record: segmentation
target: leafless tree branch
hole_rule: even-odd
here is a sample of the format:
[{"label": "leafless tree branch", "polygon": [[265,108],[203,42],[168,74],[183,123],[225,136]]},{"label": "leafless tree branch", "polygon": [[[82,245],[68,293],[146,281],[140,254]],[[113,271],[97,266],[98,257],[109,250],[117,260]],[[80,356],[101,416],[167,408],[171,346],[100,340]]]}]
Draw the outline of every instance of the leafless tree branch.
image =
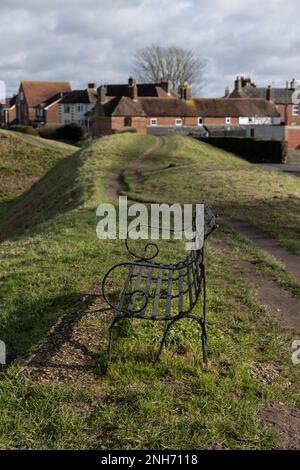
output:
[{"label": "leafless tree branch", "polygon": [[161,80],[171,80],[175,91],[177,91],[183,82],[187,80],[193,89],[199,91],[203,85],[204,79],[205,61],[200,59],[192,50],[179,48],[174,46],[168,47],[163,47],[154,44],[140,50],[135,54],[134,61],[134,72],[137,79],[144,82],[158,82]]}]

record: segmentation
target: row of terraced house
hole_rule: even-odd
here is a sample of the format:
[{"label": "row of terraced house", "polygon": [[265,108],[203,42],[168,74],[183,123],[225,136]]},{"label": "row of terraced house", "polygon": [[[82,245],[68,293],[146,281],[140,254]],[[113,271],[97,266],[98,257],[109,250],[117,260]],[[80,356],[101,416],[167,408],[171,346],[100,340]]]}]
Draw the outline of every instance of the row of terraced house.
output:
[{"label": "row of terraced house", "polygon": [[287,140],[290,148],[300,147],[300,118],[299,105],[294,102],[295,92],[300,89],[296,79],[282,88],[274,88],[270,86],[263,88],[257,87],[249,78],[237,77],[232,91],[228,87],[223,98],[197,98],[192,96],[191,89],[186,81],[177,92],[173,89],[170,81],[162,81],[158,83],[137,83],[131,76],[126,83],[120,85],[110,84],[98,86],[90,82],[85,89],[72,90],[69,82],[21,81],[18,93],[0,105],[0,125],[5,128],[14,124],[31,125],[36,127],[76,123],[82,125],[95,137],[122,131],[132,131],[159,135],[177,133],[196,135],[253,137],[267,139]]}]

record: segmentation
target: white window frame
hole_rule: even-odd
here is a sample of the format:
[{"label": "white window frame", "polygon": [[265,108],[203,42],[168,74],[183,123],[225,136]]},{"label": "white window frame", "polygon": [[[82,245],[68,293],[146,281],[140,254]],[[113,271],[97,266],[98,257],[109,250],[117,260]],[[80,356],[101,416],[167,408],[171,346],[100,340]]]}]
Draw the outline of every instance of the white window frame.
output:
[{"label": "white window frame", "polygon": [[292,108],[292,116],[299,116],[299,105],[295,104],[297,105],[293,105]]},{"label": "white window frame", "polygon": [[150,126],[157,126],[157,118],[150,118]]},{"label": "white window frame", "polygon": [[200,126],[204,124],[204,118],[202,117],[198,117],[198,126]]},{"label": "white window frame", "polygon": [[180,118],[176,118],[175,121],[175,126],[182,126],[183,124],[183,120]]},{"label": "white window frame", "polygon": [[68,104],[64,104],[64,113],[66,114],[70,114],[71,110],[71,106]]},{"label": "white window frame", "polygon": [[76,110],[76,111],[81,113],[84,112],[84,105],[81,103],[77,103]]},{"label": "white window frame", "polygon": [[225,117],[225,124],[231,124],[231,117]]}]

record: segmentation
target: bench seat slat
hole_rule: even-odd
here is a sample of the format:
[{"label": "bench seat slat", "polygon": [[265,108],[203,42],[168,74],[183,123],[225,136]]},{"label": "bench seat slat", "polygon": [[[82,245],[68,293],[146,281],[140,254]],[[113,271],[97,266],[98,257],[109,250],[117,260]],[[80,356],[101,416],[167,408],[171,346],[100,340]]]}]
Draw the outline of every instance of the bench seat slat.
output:
[{"label": "bench seat slat", "polygon": [[147,308],[148,302],[148,298],[152,281],[154,266],[152,266],[154,265],[150,266],[147,278],[145,292],[144,290],[145,295],[145,299],[141,300],[144,302],[144,301],[146,302],[145,306],[141,311],[139,314],[139,316],[144,316]]},{"label": "bench seat slat", "polygon": [[181,262],[179,265],[179,287],[178,306],[178,312],[179,314],[183,312],[183,302],[184,298],[183,279],[183,267]]},{"label": "bench seat slat", "polygon": [[169,270],[168,281],[167,298],[166,305],[165,314],[166,312],[166,317],[167,319],[171,319],[171,306],[172,296],[173,274],[173,270],[171,269]]},{"label": "bench seat slat", "polygon": [[187,258],[187,279],[189,294],[189,298],[190,308],[192,307],[193,303],[192,282],[191,279],[190,271],[190,267],[189,264],[191,261],[191,259],[189,255]]},{"label": "bench seat slat", "polygon": [[161,287],[163,271],[163,265],[161,264],[159,269],[157,277],[157,281],[155,291],[153,305],[152,313],[151,318],[154,319],[157,317],[159,304]]},{"label": "bench seat slat", "polygon": [[133,275],[134,270],[135,266],[133,265],[131,265],[128,272],[126,279],[121,292],[118,300],[117,309],[120,310],[122,309],[125,297],[126,292],[129,286],[130,281]]},{"label": "bench seat slat", "polygon": [[[136,279],[135,278],[134,291],[139,290],[140,285],[141,283],[144,266],[139,266],[139,268]],[[135,308],[136,299],[140,296],[138,293],[136,293],[132,295],[131,300],[129,305],[128,310],[134,312]]]}]

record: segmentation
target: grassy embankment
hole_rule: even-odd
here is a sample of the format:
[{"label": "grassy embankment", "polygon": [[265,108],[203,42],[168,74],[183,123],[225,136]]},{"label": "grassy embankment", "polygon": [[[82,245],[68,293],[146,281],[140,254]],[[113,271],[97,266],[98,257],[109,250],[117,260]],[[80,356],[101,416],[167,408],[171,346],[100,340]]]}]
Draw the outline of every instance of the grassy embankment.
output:
[{"label": "grassy embankment", "polygon": [[[260,406],[279,401],[287,405],[300,406],[299,376],[290,359],[290,346],[294,332],[277,321],[256,300],[254,286],[241,277],[239,264],[241,260],[253,261],[258,272],[270,273],[280,283],[297,293],[297,285],[277,263],[224,227],[209,241],[207,253],[208,281],[208,322],[210,367],[207,373],[193,359],[199,351],[199,334],[189,322],[174,327],[160,364],[156,367],[149,361],[158,345],[162,325],[136,321],[119,328],[115,346],[116,360],[107,367],[100,350],[90,367],[90,374],[98,374],[98,380],[92,386],[83,382],[42,384],[23,380],[23,365],[15,365],[2,376],[1,389],[0,448],[113,448],[130,449],[201,448],[215,443],[230,448],[268,448],[276,446],[274,436],[259,422],[258,413]],[[6,340],[10,354],[14,356],[28,352],[42,339],[51,325],[64,314],[87,308],[78,298],[79,293],[92,291],[112,264],[127,257],[121,241],[100,242],[95,235],[97,205],[107,200],[106,191],[108,180],[114,170],[131,162],[145,149],[153,144],[153,138],[135,135],[119,135],[96,141],[88,148],[61,161],[27,192],[8,205],[0,226],[7,239],[0,245],[1,267],[1,338]],[[175,202],[192,202],[206,198],[212,206],[229,215],[247,217],[245,206],[255,223],[257,215],[266,229],[267,207],[279,214],[276,233],[281,238],[280,223],[284,209],[293,211],[297,189],[293,176],[272,174],[255,168],[235,157],[192,140],[174,137],[170,139],[157,155],[149,157],[143,171],[143,182],[128,170],[126,177],[130,194],[139,199]],[[250,375],[253,363],[274,364],[278,374],[272,383],[263,383]],[[83,331],[96,331],[104,347],[108,323],[100,318],[84,318],[80,323]],[[174,258],[174,245],[166,243],[166,257]],[[287,213],[289,233],[293,234],[292,220]],[[119,289],[122,280],[117,278],[112,288]],[[258,200],[262,211],[255,212]],[[274,198],[281,186],[280,199]],[[230,250],[222,249],[225,242]]]}]

